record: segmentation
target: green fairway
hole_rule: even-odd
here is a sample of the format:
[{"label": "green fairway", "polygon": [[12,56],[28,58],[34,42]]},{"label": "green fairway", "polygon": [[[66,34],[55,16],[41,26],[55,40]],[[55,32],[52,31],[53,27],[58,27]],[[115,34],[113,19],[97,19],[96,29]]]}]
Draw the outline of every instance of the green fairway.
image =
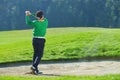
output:
[{"label": "green fairway", "polygon": [[119,80],[120,79],[120,75],[118,74],[114,75],[110,75],[100,76],[67,76],[53,77],[38,77],[40,76],[28,77],[29,76],[25,77],[11,76],[0,76],[0,80]]},{"label": "green fairway", "polygon": [[[102,58],[100,57],[107,58],[120,58],[120,43],[120,29],[115,29],[97,28],[74,28],[70,27],[72,28],[50,28],[47,30],[46,41],[45,52],[44,56],[42,60],[54,60],[69,59],[73,59],[90,58]],[[32,30],[20,30],[16,31],[1,31],[0,34],[0,54],[1,58],[0,59],[0,63],[6,62],[23,61],[31,61],[32,59],[33,52],[32,45]]]}]

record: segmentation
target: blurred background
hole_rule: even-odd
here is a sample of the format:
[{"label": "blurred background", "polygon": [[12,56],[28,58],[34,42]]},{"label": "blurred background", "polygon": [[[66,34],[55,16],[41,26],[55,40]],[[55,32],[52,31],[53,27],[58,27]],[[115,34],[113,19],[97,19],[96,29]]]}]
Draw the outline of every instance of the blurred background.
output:
[{"label": "blurred background", "polygon": [[[30,10],[33,14],[34,13],[38,10],[43,10],[46,18],[48,18],[49,22],[49,27],[97,27],[114,28],[119,28],[120,26],[120,0],[0,0],[0,30],[14,30],[23,29],[27,29],[31,28],[29,27],[25,24],[25,12],[26,10]],[[31,17],[31,19],[36,19],[32,17]]]}]

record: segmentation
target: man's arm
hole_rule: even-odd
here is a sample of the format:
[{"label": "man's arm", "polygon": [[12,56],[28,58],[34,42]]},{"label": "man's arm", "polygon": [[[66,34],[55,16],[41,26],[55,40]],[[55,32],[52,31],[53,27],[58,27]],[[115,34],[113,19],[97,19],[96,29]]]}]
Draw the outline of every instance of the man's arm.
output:
[{"label": "man's arm", "polygon": [[34,27],[34,21],[33,23],[30,19],[30,15],[31,15],[30,11],[26,11],[25,14],[26,12],[26,24],[31,26]]}]

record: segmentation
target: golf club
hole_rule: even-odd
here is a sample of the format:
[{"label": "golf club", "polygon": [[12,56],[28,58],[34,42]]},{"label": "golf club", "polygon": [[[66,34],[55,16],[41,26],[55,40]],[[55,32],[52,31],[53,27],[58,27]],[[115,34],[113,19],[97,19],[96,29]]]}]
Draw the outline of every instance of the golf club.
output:
[{"label": "golf club", "polygon": [[35,15],[31,13],[31,17],[32,16],[37,19],[39,19],[39,18],[35,16]]},{"label": "golf club", "polygon": [[[34,13],[29,13],[32,14],[30,15],[37,19],[40,19],[33,14]],[[30,12],[28,11],[24,12],[26,13]]]}]

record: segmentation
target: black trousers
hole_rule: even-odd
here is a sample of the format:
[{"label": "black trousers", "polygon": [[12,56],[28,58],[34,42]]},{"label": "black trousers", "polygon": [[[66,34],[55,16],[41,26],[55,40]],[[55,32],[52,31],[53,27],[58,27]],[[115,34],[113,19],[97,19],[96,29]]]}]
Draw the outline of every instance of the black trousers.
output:
[{"label": "black trousers", "polygon": [[45,39],[43,38],[33,38],[32,44],[33,46],[34,51],[33,58],[33,65],[36,69],[38,66],[39,62],[40,62],[43,55],[44,47],[45,43]]}]

